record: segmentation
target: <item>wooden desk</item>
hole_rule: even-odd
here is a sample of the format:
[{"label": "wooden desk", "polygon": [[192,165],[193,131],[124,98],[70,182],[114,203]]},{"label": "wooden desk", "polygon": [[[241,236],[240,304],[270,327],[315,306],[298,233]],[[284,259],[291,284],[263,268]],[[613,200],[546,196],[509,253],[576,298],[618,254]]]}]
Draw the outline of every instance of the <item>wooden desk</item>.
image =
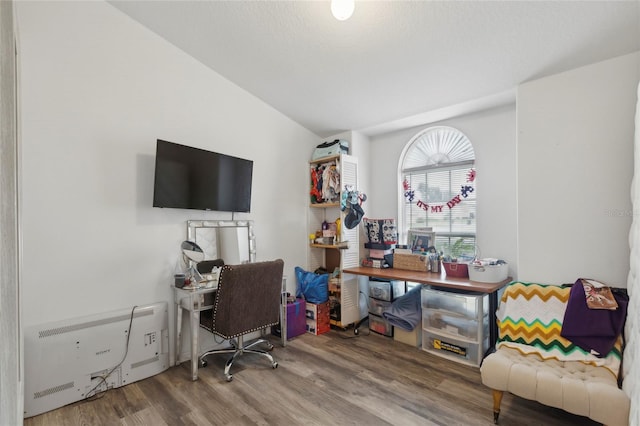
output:
[{"label": "wooden desk", "polygon": [[369,267],[344,268],[343,273],[373,277],[382,279],[414,282],[435,287],[445,288],[464,291],[485,293],[489,295],[489,350],[492,350],[498,336],[498,331],[495,313],[498,305],[498,290],[503,287],[511,281],[511,277],[497,283],[487,283],[472,281],[468,278],[447,277],[444,270],[439,273],[425,272],[405,270],[390,268],[384,269]]}]

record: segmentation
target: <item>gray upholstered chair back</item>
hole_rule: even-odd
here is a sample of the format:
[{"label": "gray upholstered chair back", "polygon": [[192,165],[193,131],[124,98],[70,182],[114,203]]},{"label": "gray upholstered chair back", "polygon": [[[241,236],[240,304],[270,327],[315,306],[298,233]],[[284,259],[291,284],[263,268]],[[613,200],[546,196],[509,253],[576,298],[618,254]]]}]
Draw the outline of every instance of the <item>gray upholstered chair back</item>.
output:
[{"label": "gray upholstered chair back", "polygon": [[262,329],[277,324],[279,320],[284,261],[278,260],[236,265],[224,265],[221,271],[213,307],[212,332],[226,339]]}]

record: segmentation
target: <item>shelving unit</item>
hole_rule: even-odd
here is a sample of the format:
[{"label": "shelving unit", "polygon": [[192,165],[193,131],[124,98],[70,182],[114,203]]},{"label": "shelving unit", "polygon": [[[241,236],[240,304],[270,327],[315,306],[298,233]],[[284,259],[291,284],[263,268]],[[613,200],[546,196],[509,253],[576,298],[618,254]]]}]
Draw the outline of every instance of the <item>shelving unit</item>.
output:
[{"label": "shelving unit", "polygon": [[489,345],[489,311],[487,294],[470,292],[450,291],[427,287],[423,287],[421,291],[422,315],[422,348],[426,351],[468,365],[479,366]]},{"label": "shelving unit", "polygon": [[[333,245],[325,244],[310,243],[308,251],[308,270],[313,271],[319,268],[324,268],[330,273],[336,271],[337,275],[330,286],[329,294],[331,305],[331,324],[338,327],[345,328],[359,320],[358,281],[355,275],[341,273],[344,268],[359,266],[359,235],[358,228],[351,229],[341,226]],[[339,188],[340,192],[336,193],[336,198],[327,202],[316,202],[310,201],[307,230],[310,235],[321,229],[323,222],[335,222],[338,218],[343,225],[345,215],[340,208],[341,191],[349,184],[357,189],[357,159],[345,153],[341,155],[314,160],[309,162],[309,172],[320,165],[335,166],[340,178]],[[343,244],[348,241],[347,246]]]},{"label": "shelving unit", "polygon": [[348,244],[347,246],[342,246],[338,244],[324,244],[312,243],[311,242],[310,247],[318,248],[333,249],[344,250],[349,248]]},{"label": "shelving unit", "polygon": [[329,202],[325,203],[312,203],[310,206],[310,207],[315,208],[321,208],[336,207],[340,207],[340,203],[338,202]]}]

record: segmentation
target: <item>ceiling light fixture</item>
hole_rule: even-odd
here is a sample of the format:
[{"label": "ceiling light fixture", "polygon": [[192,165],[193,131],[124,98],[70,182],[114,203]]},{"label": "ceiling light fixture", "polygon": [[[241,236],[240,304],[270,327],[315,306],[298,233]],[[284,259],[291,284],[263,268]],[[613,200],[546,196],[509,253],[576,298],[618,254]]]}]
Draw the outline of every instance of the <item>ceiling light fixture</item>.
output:
[{"label": "ceiling light fixture", "polygon": [[334,17],[338,20],[342,21],[346,20],[351,17],[354,11],[355,7],[355,0],[331,0],[331,11]]}]

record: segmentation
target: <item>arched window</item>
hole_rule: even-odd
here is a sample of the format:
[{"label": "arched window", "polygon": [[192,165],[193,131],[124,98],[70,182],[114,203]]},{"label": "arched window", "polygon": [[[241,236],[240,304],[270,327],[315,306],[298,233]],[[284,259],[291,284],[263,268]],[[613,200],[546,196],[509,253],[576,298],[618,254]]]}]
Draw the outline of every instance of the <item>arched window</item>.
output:
[{"label": "arched window", "polygon": [[476,200],[474,163],[475,155],[470,141],[463,133],[456,129],[444,126],[438,126],[425,129],[413,137],[406,146],[400,161],[400,183],[403,190],[400,206],[399,221],[400,241],[406,241],[409,229],[427,230],[429,227],[435,234],[435,245],[437,250],[456,257],[467,254],[472,256],[475,250],[476,230]]}]

